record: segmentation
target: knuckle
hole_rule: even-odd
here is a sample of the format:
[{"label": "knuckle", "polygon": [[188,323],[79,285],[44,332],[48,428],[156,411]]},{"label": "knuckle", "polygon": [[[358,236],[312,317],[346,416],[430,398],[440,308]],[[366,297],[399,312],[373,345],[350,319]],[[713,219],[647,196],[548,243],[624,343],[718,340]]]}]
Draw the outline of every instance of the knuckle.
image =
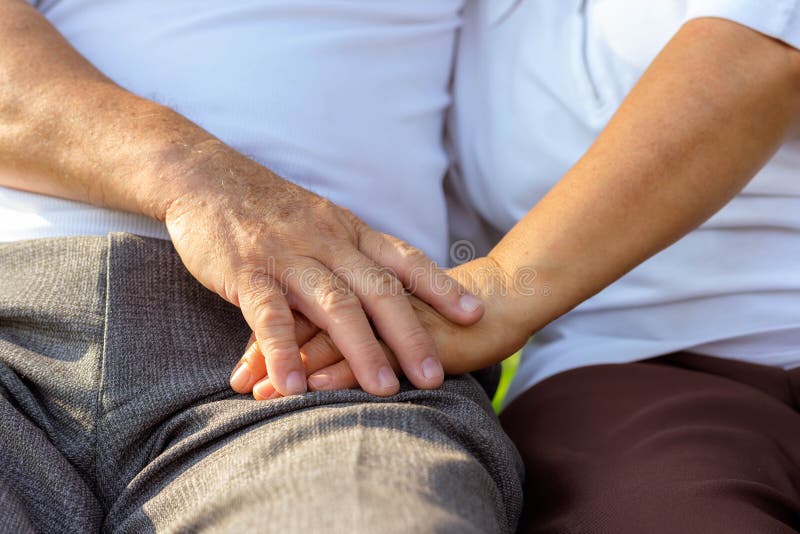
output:
[{"label": "knuckle", "polygon": [[278,299],[273,297],[258,297],[249,303],[249,311],[253,321],[262,329],[266,326],[273,331],[281,328],[294,329],[294,319],[288,307],[282,306]]},{"label": "knuckle", "polygon": [[352,237],[348,230],[337,220],[327,217],[320,217],[312,222],[310,226],[311,235],[306,235],[305,238],[313,240],[315,250],[327,251],[329,254],[333,254],[337,246],[341,246],[346,243],[352,245]]},{"label": "knuckle", "polygon": [[411,245],[403,243],[400,248],[401,253],[406,259],[417,263],[421,262],[430,263],[430,262],[426,254],[421,250]]},{"label": "knuckle", "polygon": [[293,366],[298,360],[297,352],[293,347],[277,345],[279,346],[272,346],[265,356],[266,361],[271,365],[289,365]]},{"label": "knuckle", "polygon": [[358,385],[356,378],[349,366],[341,366],[332,371],[332,381],[336,386],[337,388],[342,389],[354,387]]},{"label": "knuckle", "polygon": [[304,346],[302,350],[306,367],[313,372],[327,365],[331,362],[341,360],[341,355],[335,345],[327,334],[320,334]]},{"label": "knuckle", "polygon": [[301,293],[306,294],[312,294],[324,291],[328,283],[328,278],[322,268],[315,266],[308,266],[299,271],[296,278],[298,287]]},{"label": "knuckle", "polygon": [[265,314],[270,316],[274,315],[285,316],[286,314],[282,312],[280,304],[283,299],[281,295],[271,291],[254,291],[249,295],[245,301],[250,308],[256,313],[261,314]]},{"label": "knuckle", "polygon": [[251,352],[241,358],[240,362],[248,363],[247,364],[253,366],[258,364],[259,358],[263,363],[264,356],[260,350],[256,352]]},{"label": "knuckle", "polygon": [[354,366],[364,364],[369,367],[378,365],[386,361],[385,355],[381,347],[376,338],[372,335],[367,335],[357,339],[353,339],[351,348],[353,355],[358,357],[354,359],[346,358],[352,361]]},{"label": "knuckle", "polygon": [[403,348],[407,354],[416,354],[424,356],[428,356],[434,353],[435,346],[433,340],[425,328],[420,325],[418,325],[405,332],[403,339]]},{"label": "knuckle", "polygon": [[361,308],[359,299],[350,291],[342,287],[329,287],[324,291],[320,297],[320,304],[324,312],[332,316],[347,316],[357,312]]},{"label": "knuckle", "polygon": [[251,361],[255,360],[259,357],[263,357],[260,347],[254,338],[252,341],[248,343],[247,347],[241,361]]},{"label": "knuckle", "polygon": [[381,300],[392,299],[396,297],[405,295],[404,287],[394,274],[383,268],[376,270],[370,277],[368,287],[374,297]]},{"label": "knuckle", "polygon": [[293,361],[297,359],[298,351],[292,338],[281,339],[272,337],[267,339],[263,344],[262,350],[263,356],[267,362],[273,362]]},{"label": "knuckle", "polygon": [[315,354],[319,355],[324,354],[337,353],[338,349],[328,334],[324,332],[319,332],[309,344]]},{"label": "knuckle", "polygon": [[305,332],[310,331],[314,331],[317,329],[316,325],[307,318],[304,314],[297,312],[292,312],[293,320],[296,330]]},{"label": "knuckle", "polygon": [[354,243],[355,243],[360,247],[361,241],[370,235],[374,230],[357,216],[348,209],[342,209],[341,213],[343,214],[344,222],[351,230],[350,236]]},{"label": "knuckle", "polygon": [[341,235],[341,227],[338,223],[327,218],[319,218],[314,221],[312,225],[318,236],[328,238]]},{"label": "knuckle", "polygon": [[324,263],[328,263],[332,262],[343,248],[351,244],[349,241],[341,239],[337,237],[329,236],[322,239],[316,239],[313,245],[313,252],[316,257]]},{"label": "knuckle", "polygon": [[351,225],[357,230],[369,229],[369,227],[356,215],[349,209],[344,207],[337,207],[343,219]]},{"label": "knuckle", "polygon": [[336,345],[327,333],[319,336],[319,342],[321,350],[325,353],[334,356],[340,356],[340,351]]},{"label": "knuckle", "polygon": [[238,278],[242,292],[251,296],[263,292],[273,292],[278,290],[279,286],[272,274],[266,266],[249,268],[242,271]]},{"label": "knuckle", "polygon": [[321,359],[323,352],[321,348],[323,346],[323,342],[318,339],[320,336],[319,334],[307,342],[300,348],[301,357],[305,363],[307,367],[313,367],[316,362]]},{"label": "knuckle", "polygon": [[392,236],[387,236],[386,239],[388,239],[397,252],[405,259],[415,261],[424,261],[428,264],[430,261],[425,253],[420,249],[402,240]]},{"label": "knuckle", "polygon": [[316,217],[315,224],[316,228],[327,235],[350,238],[354,237],[354,233],[358,231],[363,223],[348,209],[340,206],[329,200],[321,197],[315,208]]}]

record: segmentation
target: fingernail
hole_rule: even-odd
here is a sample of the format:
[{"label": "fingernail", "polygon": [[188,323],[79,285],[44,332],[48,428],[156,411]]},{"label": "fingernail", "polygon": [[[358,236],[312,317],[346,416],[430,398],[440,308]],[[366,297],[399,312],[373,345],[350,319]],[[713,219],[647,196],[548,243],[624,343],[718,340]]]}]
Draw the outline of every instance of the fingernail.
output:
[{"label": "fingernail", "polygon": [[249,367],[246,362],[242,361],[237,365],[232,374],[230,381],[231,386],[235,389],[244,389],[248,386],[252,376]]},{"label": "fingernail", "polygon": [[475,311],[482,305],[482,301],[478,298],[472,295],[467,294],[460,297],[459,304],[460,307],[464,312],[471,313]]},{"label": "fingernail", "polygon": [[307,392],[307,386],[305,378],[299,371],[291,371],[287,377],[286,383],[286,387],[290,395],[291,394],[301,394]]},{"label": "fingernail", "polygon": [[396,387],[399,383],[397,378],[391,368],[387,367],[382,367],[378,372],[378,380],[379,384],[382,389],[390,389]]},{"label": "fingernail", "polygon": [[428,357],[423,361],[421,365],[422,373],[425,379],[431,380],[443,377],[443,369],[438,359],[433,357]]},{"label": "fingernail", "polygon": [[253,395],[259,400],[263,400],[268,399],[274,394],[276,390],[269,380],[262,380],[256,384],[253,388]]},{"label": "fingernail", "polygon": [[328,389],[331,382],[330,376],[325,374],[313,374],[308,377],[308,384],[312,390],[321,390]]}]

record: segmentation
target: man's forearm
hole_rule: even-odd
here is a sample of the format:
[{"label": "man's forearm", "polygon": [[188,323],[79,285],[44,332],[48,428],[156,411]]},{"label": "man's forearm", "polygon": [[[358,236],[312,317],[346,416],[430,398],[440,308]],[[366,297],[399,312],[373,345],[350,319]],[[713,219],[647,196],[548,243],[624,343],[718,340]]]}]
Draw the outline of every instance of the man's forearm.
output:
[{"label": "man's forearm", "polygon": [[[82,58],[44,18],[22,0],[0,0],[0,185],[146,214],[165,221],[172,243],[190,273],[204,286],[240,308],[264,353],[264,363],[279,392],[292,395],[305,391],[304,371],[297,344],[293,309],[328,331],[352,362],[363,389],[380,396],[394,394],[400,386],[375,336],[372,325],[394,348],[408,378],[419,387],[437,387],[444,378],[433,340],[421,324],[402,288],[411,284],[413,273],[431,273],[416,283],[414,291],[458,324],[472,324],[481,317],[482,305],[455,285],[441,283],[447,276],[424,254],[395,238],[373,230],[348,211],[276,174],[231,148],[175,112],[132,95],[110,81]],[[340,272],[352,273],[353,287],[342,287]],[[386,266],[385,277],[365,276],[378,266]]]},{"label": "man's forearm", "polygon": [[490,254],[508,273],[534,267],[540,276],[536,282],[552,286],[552,299],[515,298],[520,316],[529,321],[526,326],[535,330],[580,303],[700,224],[734,197],[770,158],[796,124],[800,99],[800,52],[735,23],[716,19],[701,19],[688,23],[659,55],[589,151],[545,197],[507,235]]},{"label": "man's forearm", "polygon": [[160,219],[164,218],[166,207],[182,187],[174,180],[188,174],[183,172],[168,172],[187,166],[204,151],[218,150],[222,145],[201,128],[169,109],[131,94],[108,79],[72,48],[48,21],[22,0],[1,0],[0,5],[0,185],[148,215]]}]

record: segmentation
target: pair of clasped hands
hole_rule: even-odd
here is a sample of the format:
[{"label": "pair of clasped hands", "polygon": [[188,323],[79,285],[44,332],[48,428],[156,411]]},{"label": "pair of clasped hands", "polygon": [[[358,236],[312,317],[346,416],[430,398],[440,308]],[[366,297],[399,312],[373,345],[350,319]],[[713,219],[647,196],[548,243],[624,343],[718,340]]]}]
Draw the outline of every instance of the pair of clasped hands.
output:
[{"label": "pair of clasped hands", "polygon": [[[501,301],[505,293],[491,288],[506,287],[504,270],[490,258],[480,258],[448,271],[441,270],[422,252],[396,238],[374,230],[347,211],[243,158],[236,162],[243,168],[228,174],[224,189],[198,186],[170,205],[165,219],[174,244],[190,272],[202,283],[240,308],[253,333],[241,359],[230,376],[231,388],[240,393],[251,393],[258,401],[313,391],[358,387],[377,396],[391,396],[399,391],[401,372],[416,388],[438,388],[447,373],[462,373],[482,368],[503,359],[524,344],[527,335],[511,330]],[[197,252],[207,251],[210,243],[216,243],[213,258]]]}]

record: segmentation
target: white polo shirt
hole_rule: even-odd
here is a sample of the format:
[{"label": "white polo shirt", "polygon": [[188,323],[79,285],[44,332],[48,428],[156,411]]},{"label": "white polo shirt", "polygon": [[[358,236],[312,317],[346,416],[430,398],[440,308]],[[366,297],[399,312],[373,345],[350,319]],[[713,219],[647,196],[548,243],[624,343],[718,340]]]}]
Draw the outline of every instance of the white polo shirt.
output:
[{"label": "white polo shirt", "polygon": [[[482,216],[500,231],[507,232],[585,152],[655,56],[686,20],[704,15],[730,19],[800,48],[800,2],[793,0],[477,0],[466,6],[455,80],[455,105],[451,129],[462,176],[469,198]],[[683,350],[786,367],[800,366],[800,139],[791,139],[739,195],[706,224],[540,332],[526,349],[509,400],[542,379],[564,370],[597,363],[627,362]]]},{"label": "white polo shirt", "polygon": [[[462,0],[43,0],[33,3],[87,59],[120,85],[139,95],[170,106],[236,148],[283,176],[351,209],[370,225],[414,243],[440,262],[446,263],[447,233],[442,178],[448,162],[442,146],[443,117],[450,100],[448,87]],[[164,226],[146,218],[39,195],[0,188],[0,241],[125,231],[167,239]]]}]

